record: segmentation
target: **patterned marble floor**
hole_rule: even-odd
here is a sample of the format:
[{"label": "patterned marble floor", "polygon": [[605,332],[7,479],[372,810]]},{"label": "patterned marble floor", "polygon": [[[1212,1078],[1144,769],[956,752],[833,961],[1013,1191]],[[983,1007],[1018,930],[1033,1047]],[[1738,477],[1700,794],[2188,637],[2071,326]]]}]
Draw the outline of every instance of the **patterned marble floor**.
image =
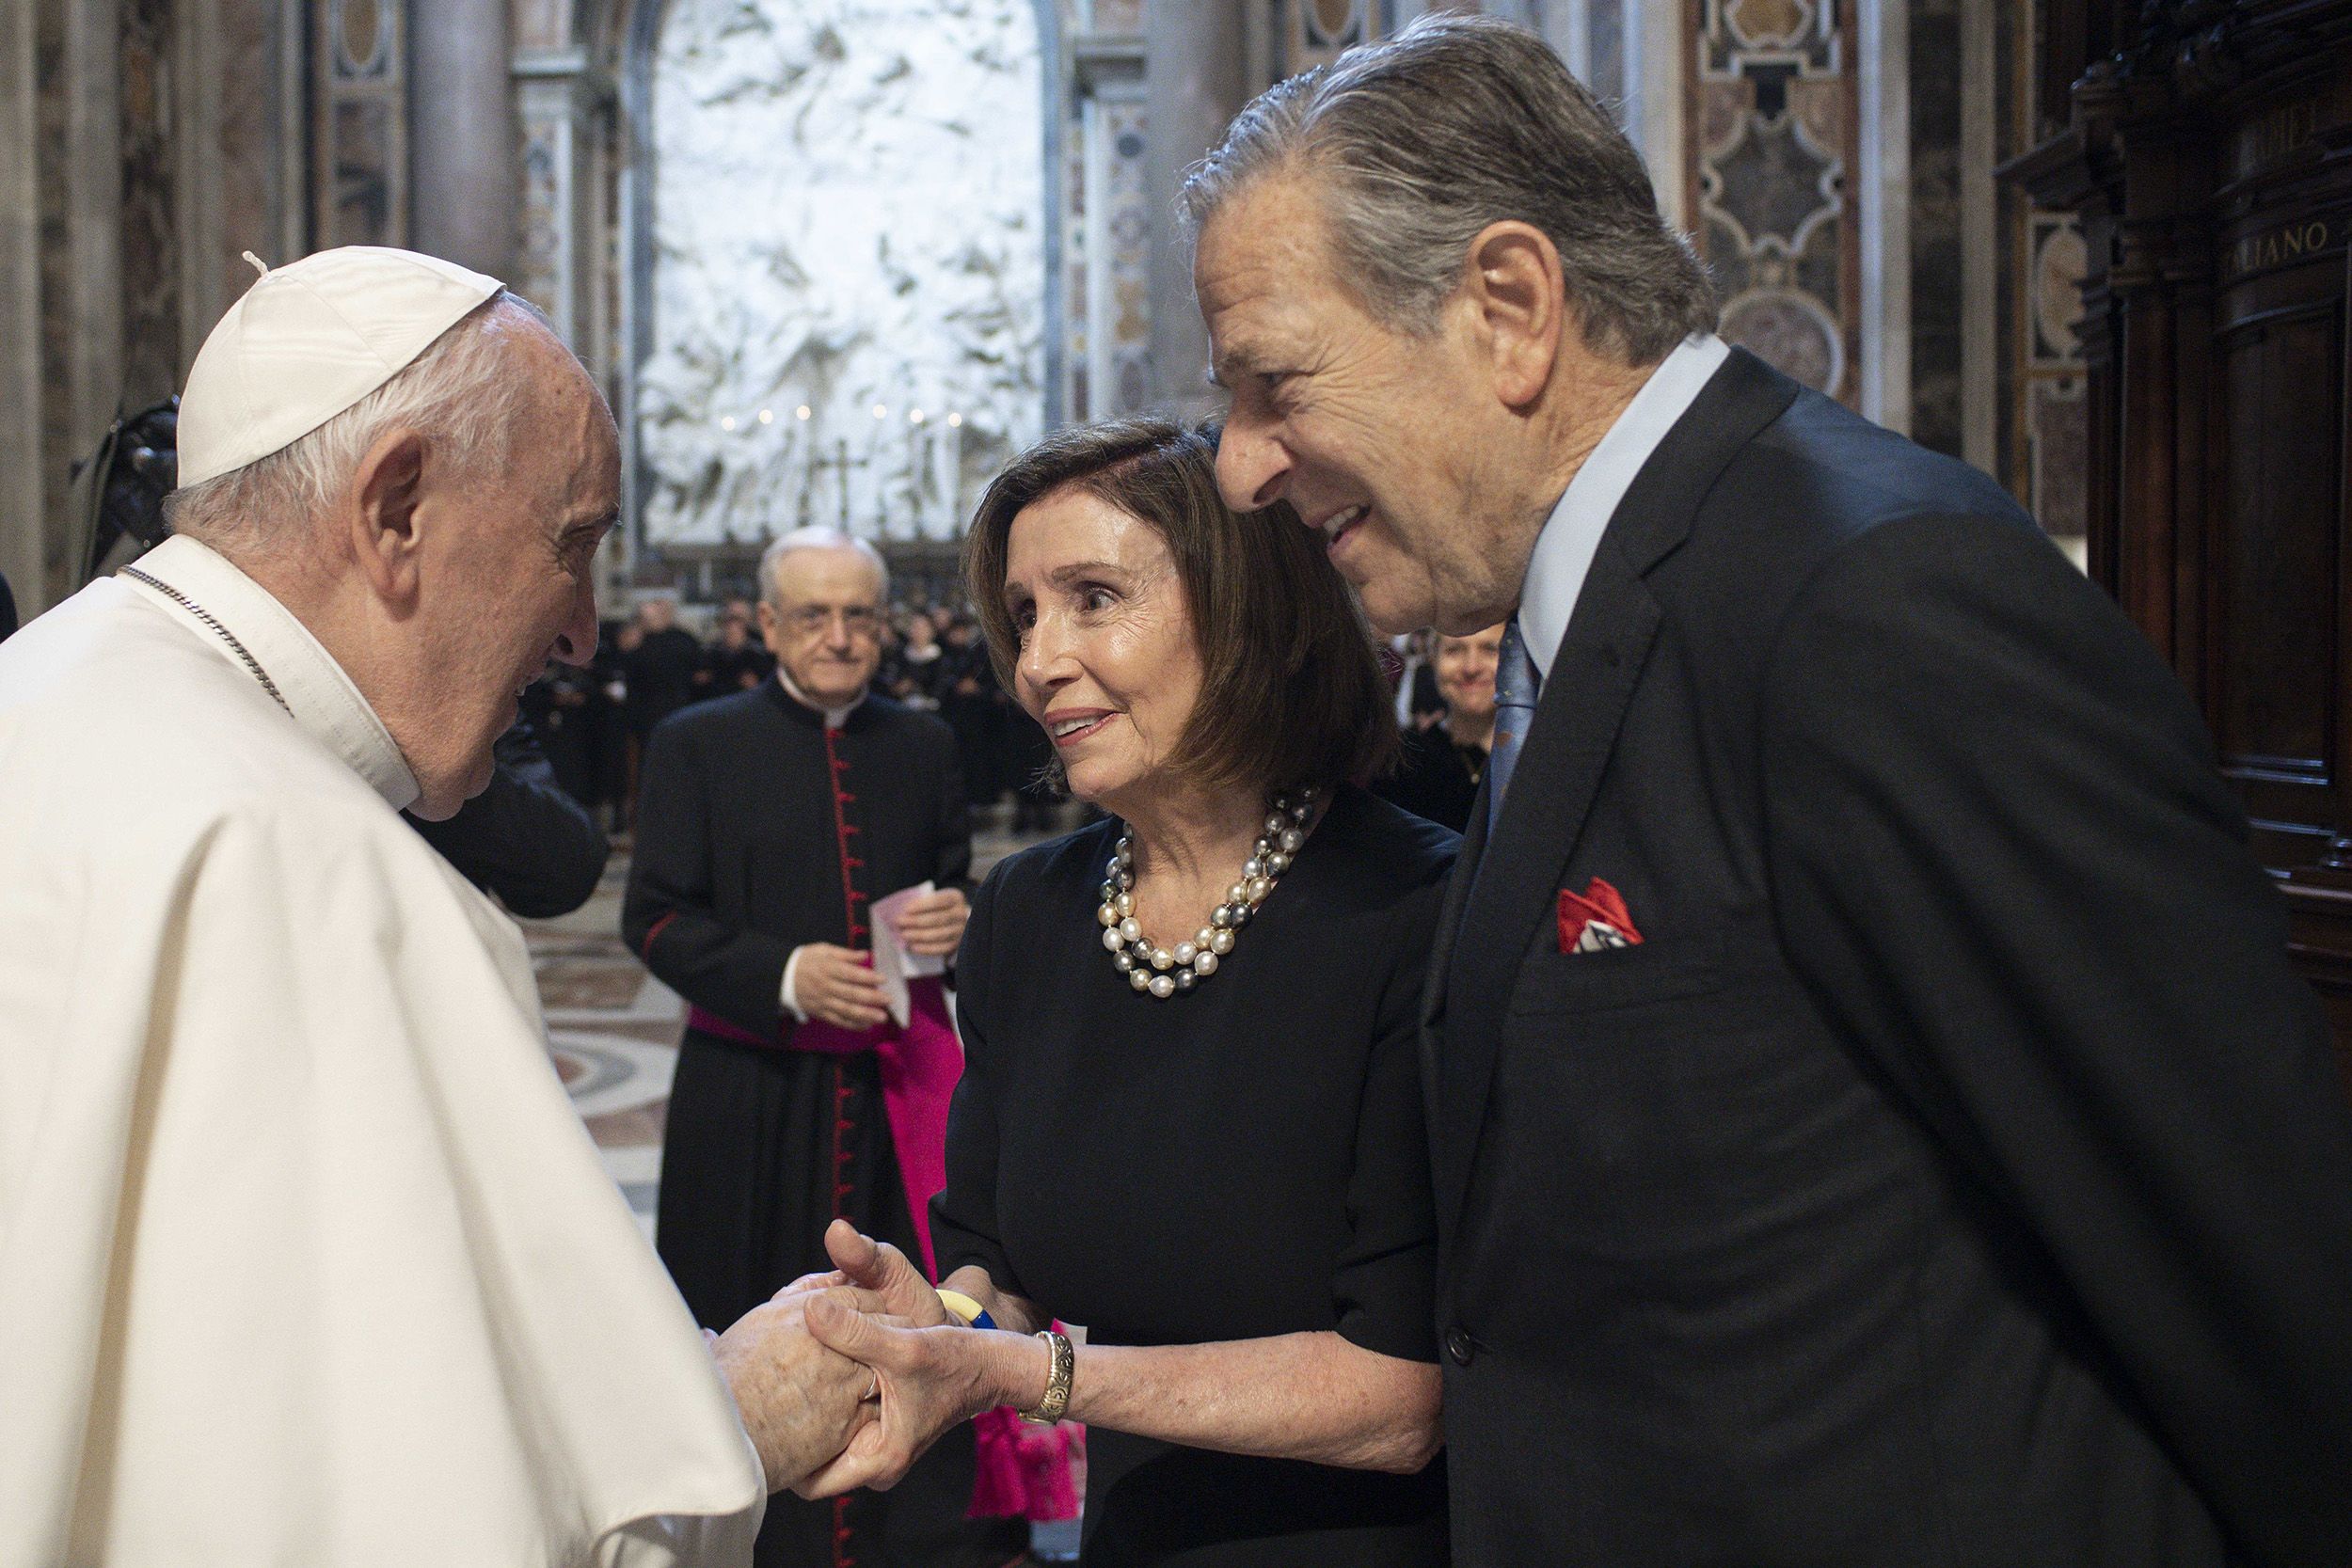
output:
[{"label": "patterned marble floor", "polygon": [[[579,911],[554,920],[522,922],[537,976],[555,1064],[605,1161],[649,1237],[652,1232],[663,1127],[684,1010],[680,998],[644,970],[618,937],[620,904],[628,864],[626,849],[615,849],[596,894]],[[976,875],[982,875],[1001,858],[1032,840],[1011,834],[992,813],[975,840]]]},{"label": "patterned marble floor", "polygon": [[551,921],[523,922],[547,1018],[553,1061],[612,1173],[650,1240],[663,1127],[684,1008],[678,997],[638,964],[618,937],[620,903],[628,863],[616,852],[596,895],[579,911]]}]

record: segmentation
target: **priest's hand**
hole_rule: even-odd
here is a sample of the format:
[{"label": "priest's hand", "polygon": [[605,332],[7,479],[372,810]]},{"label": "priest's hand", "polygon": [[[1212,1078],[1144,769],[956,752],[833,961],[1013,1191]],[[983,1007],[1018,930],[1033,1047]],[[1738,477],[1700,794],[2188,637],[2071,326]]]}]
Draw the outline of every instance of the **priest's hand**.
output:
[{"label": "priest's hand", "polygon": [[718,1338],[712,1353],[734,1397],[742,1423],[759,1454],[771,1491],[802,1486],[812,1473],[836,1458],[875,1418],[877,1407],[865,1400],[867,1389],[878,1386],[877,1374],[813,1339],[804,1319],[810,1296],[772,1302],[752,1309]]},{"label": "priest's hand", "polygon": [[961,890],[950,888],[910,900],[898,915],[895,928],[909,951],[919,956],[943,958],[954,955],[969,917],[969,902]]},{"label": "priest's hand", "polygon": [[984,1411],[1004,1403],[1028,1409],[1044,1396],[1050,1372],[1050,1353],[1041,1339],[1014,1333],[955,1327],[916,1327],[898,1319],[859,1312],[853,1291],[834,1291],[809,1297],[805,1317],[810,1333],[826,1345],[872,1368],[880,1397],[879,1418],[861,1428],[839,1456],[803,1478],[792,1489],[803,1497],[820,1498],[864,1486],[887,1491],[942,1434]]},{"label": "priest's hand", "polygon": [[804,1014],[850,1031],[862,1031],[878,1026],[889,1017],[881,980],[871,972],[869,956],[849,948],[827,943],[809,943],[799,949],[798,964],[794,972],[794,998]]}]

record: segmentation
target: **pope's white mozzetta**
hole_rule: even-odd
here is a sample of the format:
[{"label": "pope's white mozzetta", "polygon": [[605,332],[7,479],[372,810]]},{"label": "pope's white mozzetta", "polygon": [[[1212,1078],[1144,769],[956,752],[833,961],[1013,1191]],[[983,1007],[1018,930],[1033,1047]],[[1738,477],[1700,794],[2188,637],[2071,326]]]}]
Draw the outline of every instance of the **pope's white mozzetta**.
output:
[{"label": "pope's white mozzetta", "polygon": [[[389,736],[325,649],[271,595],[199,542],[172,539],[139,562],[172,592],[103,579],[0,646],[0,1564],[691,1565],[746,1562],[766,1487],[714,1364],[549,1069],[529,959],[514,925],[435,854],[394,811],[416,788]],[[187,602],[199,606],[268,671],[283,706]]]},{"label": "pope's white mozzetta", "polygon": [[[458,802],[476,737],[531,657],[584,661],[595,641],[585,567],[618,481],[609,418],[580,369],[486,277],[405,252],[345,248],[265,274],[210,336],[191,373],[179,425],[184,531],[0,644],[0,1565],[641,1568],[741,1568],[765,1509],[764,1450],[801,1465],[824,1454],[753,1448],[734,1398],[759,1370],[815,1409],[792,1340],[731,1333],[716,1362],[599,1161],[549,1064],[532,970],[517,929],[401,819],[400,808]],[[308,500],[269,471],[233,503],[203,482],[247,467],[363,403],[487,301],[480,350]],[[482,477],[441,432],[525,406],[543,426],[537,458]],[[781,1442],[771,1404],[756,1404],[762,1442]]]}]

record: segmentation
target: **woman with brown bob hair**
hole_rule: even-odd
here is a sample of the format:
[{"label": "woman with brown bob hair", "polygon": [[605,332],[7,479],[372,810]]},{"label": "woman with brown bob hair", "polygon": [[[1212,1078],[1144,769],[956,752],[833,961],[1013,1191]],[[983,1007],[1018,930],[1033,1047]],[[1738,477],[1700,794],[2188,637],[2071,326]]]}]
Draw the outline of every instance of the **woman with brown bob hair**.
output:
[{"label": "woman with brown bob hair", "polygon": [[[811,1307],[811,1329],[875,1370],[879,1417],[809,1491],[889,1483],[942,1431],[998,1404],[1090,1424],[1083,1564],[1420,1568],[1447,1560],[1432,1287],[1434,1234],[1415,1039],[1422,974],[1455,838],[1358,787],[1394,745],[1394,726],[1366,624],[1320,546],[1286,506],[1236,515],[1218,498],[1210,434],[1140,420],[1064,432],[1024,453],[990,487],[967,541],[967,579],[1000,674],[1051,737],[1068,787],[1111,818],[1005,860],[977,893],[956,970],[966,1065],[948,1127],[946,1185],[931,1211],[943,1290],[840,1225],[829,1242],[861,1314]],[[1085,1323],[1078,1345],[1050,1325]]]}]

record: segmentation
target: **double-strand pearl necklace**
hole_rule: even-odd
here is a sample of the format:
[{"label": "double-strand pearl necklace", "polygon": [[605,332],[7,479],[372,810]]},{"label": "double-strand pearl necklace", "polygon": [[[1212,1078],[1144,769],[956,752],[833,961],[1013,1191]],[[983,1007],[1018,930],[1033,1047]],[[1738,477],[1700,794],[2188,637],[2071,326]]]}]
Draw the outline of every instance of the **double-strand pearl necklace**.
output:
[{"label": "double-strand pearl necklace", "polygon": [[1162,1000],[1190,990],[1216,972],[1222,958],[1232,951],[1237,936],[1291,864],[1303,841],[1317,792],[1312,786],[1275,795],[1251,855],[1226,898],[1193,940],[1162,948],[1142,931],[1135,911],[1132,833],[1122,831],[1117,841],[1115,856],[1106,863],[1102,903],[1098,911],[1104,946],[1134,990]]}]

